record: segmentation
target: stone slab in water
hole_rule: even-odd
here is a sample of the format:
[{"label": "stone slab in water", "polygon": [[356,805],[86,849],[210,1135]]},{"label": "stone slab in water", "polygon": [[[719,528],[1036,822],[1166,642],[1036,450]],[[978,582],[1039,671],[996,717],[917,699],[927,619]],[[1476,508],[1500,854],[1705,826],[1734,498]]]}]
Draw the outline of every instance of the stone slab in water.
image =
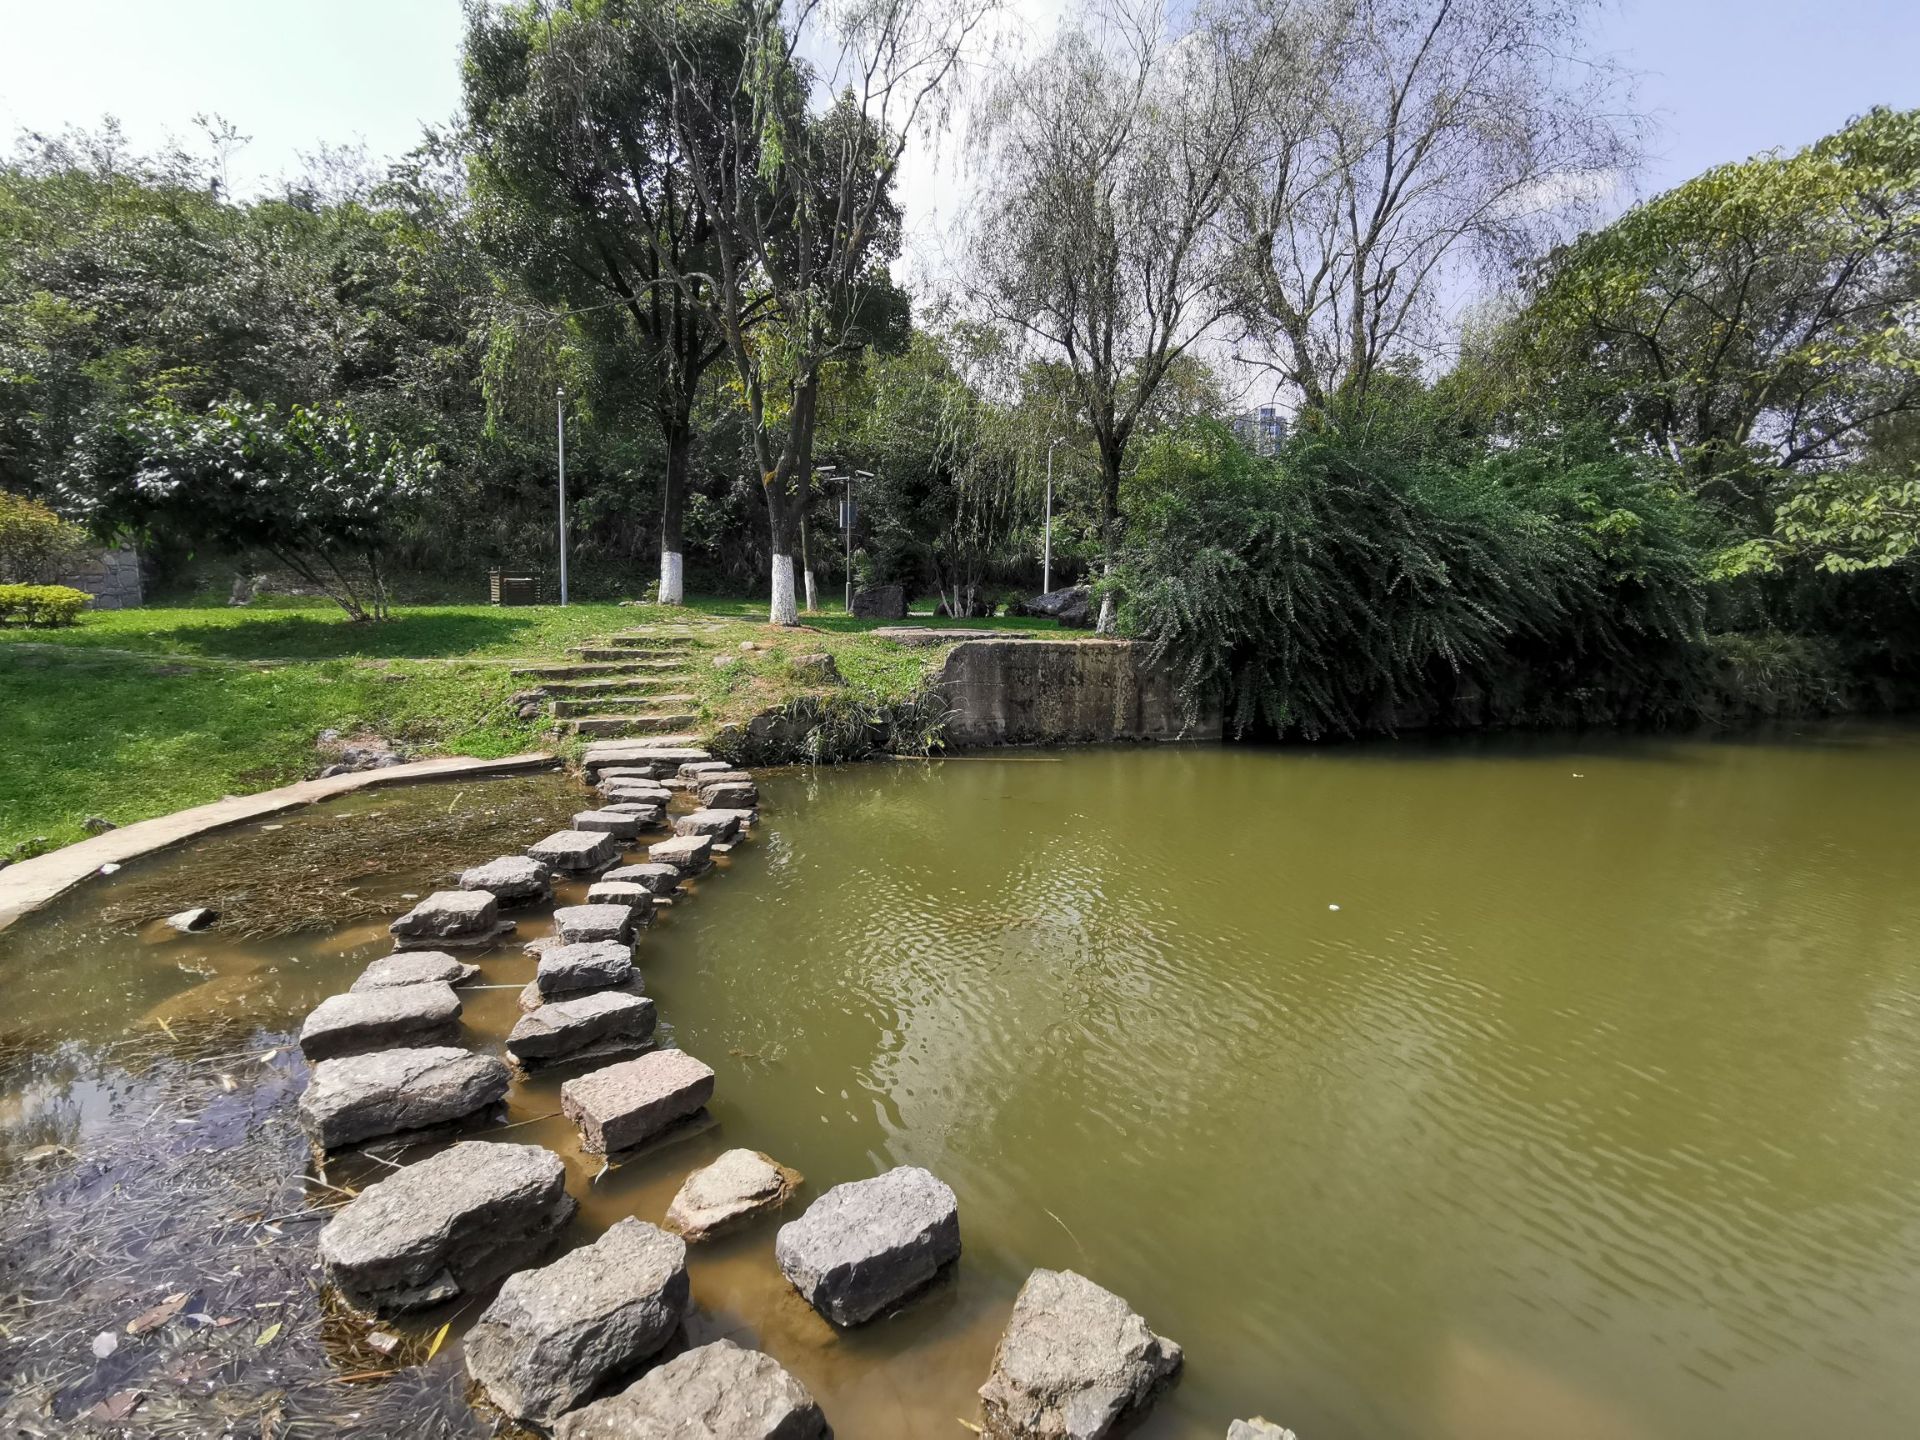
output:
[{"label": "stone slab in water", "polygon": [[604,878],[593,883],[587,891],[586,903],[590,905],[604,904],[624,906],[635,913],[635,923],[642,923],[652,910],[654,897],[652,891],[637,881]]},{"label": "stone slab in water", "polygon": [[555,1440],[822,1440],[828,1433],[823,1413],[804,1386],[768,1355],[722,1340],[690,1350],[654,1369],[620,1393],[563,1416],[554,1429]]},{"label": "stone slab in water", "polygon": [[758,819],[758,810],[748,808],[708,807],[707,813],[722,817],[732,816],[736,823],[735,839],[743,838],[744,834]]},{"label": "stone slab in water", "polygon": [[751,809],[758,805],[759,798],[757,786],[748,782],[729,782],[702,785],[697,793],[703,807],[727,809]]},{"label": "stone slab in water", "polygon": [[784,1204],[803,1181],[801,1174],[758,1151],[733,1148],[687,1178],[671,1203],[664,1220],[666,1227],[696,1242],[743,1224]]},{"label": "stone slab in water", "polygon": [[387,1050],[318,1062],[298,1105],[303,1125],[321,1147],[330,1150],[370,1139],[448,1125],[487,1109],[505,1095],[511,1075],[500,1059],[446,1046]]},{"label": "stone slab in water", "polygon": [[621,942],[599,941],[562,944],[548,947],[539,957],[535,983],[541,994],[547,996],[600,989],[623,984],[631,978],[633,971],[631,946]]},{"label": "stone slab in water", "polygon": [[322,1060],[376,1050],[452,1043],[459,1038],[462,1003],[449,984],[441,981],[356,990],[326,998],[306,1018],[299,1033],[298,1044],[308,1060]]},{"label": "stone slab in water", "polygon": [[389,925],[390,934],[403,941],[424,942],[469,941],[482,937],[491,937],[499,925],[498,900],[489,892],[473,890],[453,890],[433,892]]},{"label": "stone slab in water", "polygon": [[572,1250],[550,1264],[511,1275],[464,1340],[467,1371],[497,1407],[513,1418],[546,1426],[581,1403],[607,1380],[631,1372],[663,1349],[682,1324],[690,1303],[685,1243],[642,1219],[627,1217],[616,1222],[595,1243]]},{"label": "stone slab in water", "polygon": [[461,872],[458,883],[463,890],[483,891],[493,894],[502,905],[536,904],[551,896],[551,872],[545,864],[529,856],[503,856]]},{"label": "stone slab in water", "polygon": [[558,1156],[540,1146],[468,1141],[416,1162],[369,1185],[330,1221],[317,1240],[320,1260],[328,1280],[353,1309],[383,1315],[430,1307],[480,1290],[510,1271],[545,1257],[576,1207],[565,1188],[565,1167]]},{"label": "stone slab in water", "polygon": [[648,854],[651,863],[672,865],[684,876],[693,876],[703,871],[711,865],[712,845],[711,837],[704,835],[677,835],[671,839],[658,842],[649,847]]},{"label": "stone slab in water", "polygon": [[371,962],[350,987],[352,993],[419,984],[443,983],[456,986],[470,982],[480,974],[479,967],[461,961],[447,952],[432,950],[415,950],[396,953]]},{"label": "stone slab in water", "polygon": [[630,971],[628,979],[617,985],[564,993],[550,997],[540,991],[537,979],[527,983],[518,995],[518,1008],[524,1014],[530,1014],[555,1001],[576,998],[585,994],[619,994],[645,998],[644,978],[638,967]]},{"label": "stone slab in water", "polygon": [[1035,1269],[1021,1288],[1012,1316],[996,1348],[991,1375],[980,1391],[986,1435],[996,1440],[1097,1440],[1132,1422],[1181,1369],[1182,1347],[1156,1334],[1119,1297],[1075,1272]]},{"label": "stone slab in water", "polygon": [[193,907],[168,916],[165,923],[171,928],[181,933],[195,933],[213,924],[218,918],[218,912],[208,907]]},{"label": "stone slab in water", "polygon": [[528,847],[528,855],[558,871],[573,874],[597,872],[617,860],[620,850],[614,837],[606,832],[567,830],[558,832]]},{"label": "stone slab in water", "polygon": [[678,887],[682,877],[680,869],[672,864],[648,862],[618,867],[608,871],[601,877],[604,882],[631,882],[644,886],[655,898],[670,896]]},{"label": "stone slab in water", "polygon": [[1249,1420],[1235,1420],[1230,1423],[1225,1440],[1298,1440],[1294,1432],[1259,1417]]},{"label": "stone slab in water", "polygon": [[630,996],[614,990],[600,990],[543,1004],[516,1022],[505,1043],[508,1052],[521,1061],[548,1061],[569,1058],[590,1050],[643,1047],[651,1042],[657,1023],[656,1008],[651,998]]},{"label": "stone slab in water", "polygon": [[604,799],[666,805],[672,799],[672,791],[666,786],[658,782],[623,775],[600,781],[596,788]]},{"label": "stone slab in water", "polygon": [[676,836],[709,836],[718,842],[734,838],[739,828],[738,811],[721,812],[708,809],[700,809],[676,817],[673,823]]},{"label": "stone slab in water", "polygon": [[561,907],[554,912],[553,918],[556,934],[564,944],[630,940],[634,926],[634,911],[632,906],[609,903],[591,903],[583,905]]},{"label": "stone slab in water", "polygon": [[574,814],[571,821],[572,829],[579,831],[597,831],[604,832],[618,839],[633,839],[638,837],[644,827],[639,817],[625,812],[595,809]]},{"label": "stone slab in water", "polygon": [[702,1062],[681,1050],[665,1050],[609,1066],[566,1082],[561,1087],[561,1112],[580,1129],[583,1149],[590,1153],[607,1154],[633,1147],[702,1108],[714,1092],[715,1073]]},{"label": "stone slab in water", "polygon": [[642,830],[658,827],[664,821],[665,809],[663,803],[615,801],[606,804],[601,807],[606,813],[630,816]]},{"label": "stone slab in water", "polygon": [[956,1199],[952,1190],[929,1171],[918,1167],[899,1167],[874,1178],[835,1186],[820,1196],[800,1218],[782,1227],[776,1236],[775,1257],[787,1279],[826,1318],[840,1326],[860,1325],[921,1289],[961,1253]]},{"label": "stone slab in water", "polygon": [[678,766],[677,777],[688,782],[697,781],[703,776],[710,773],[726,773],[732,768],[727,762],[708,759],[684,763]]}]

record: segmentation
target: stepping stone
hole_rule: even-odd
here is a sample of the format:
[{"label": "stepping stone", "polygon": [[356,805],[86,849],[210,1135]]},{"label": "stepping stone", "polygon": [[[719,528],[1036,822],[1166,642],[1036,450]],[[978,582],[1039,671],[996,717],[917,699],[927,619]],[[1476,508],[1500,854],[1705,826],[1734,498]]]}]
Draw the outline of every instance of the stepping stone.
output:
[{"label": "stepping stone", "polygon": [[615,994],[646,998],[643,977],[640,971],[636,968],[630,971],[628,979],[618,985],[598,987],[590,990],[566,992],[550,997],[540,991],[537,979],[527,983],[518,995],[518,1007],[523,1014],[532,1014],[548,1004],[577,998],[587,994]]},{"label": "stepping stone", "polygon": [[729,809],[751,809],[758,805],[759,799],[757,787],[750,783],[724,782],[702,786],[697,793],[703,807]]},{"label": "stepping stone", "polygon": [[580,1128],[583,1151],[605,1154],[631,1148],[702,1108],[714,1092],[715,1073],[707,1066],[682,1050],[665,1050],[609,1066],[566,1082],[561,1087],[561,1112]]},{"label": "stepping stone", "polygon": [[1235,1420],[1230,1423],[1225,1440],[1297,1440],[1295,1433],[1262,1418],[1256,1417],[1250,1420]]},{"label": "stepping stone", "polygon": [[620,867],[607,871],[601,882],[630,882],[643,886],[656,898],[670,896],[679,886],[681,873],[678,867],[670,864],[651,862]]},{"label": "stepping stone", "polygon": [[644,1047],[652,1042],[657,1022],[656,1007],[650,998],[625,995],[612,990],[599,990],[541,1005],[516,1022],[505,1043],[509,1054],[521,1062],[572,1059],[588,1053],[612,1054]]},{"label": "stepping stone", "polygon": [[666,810],[661,803],[625,802],[608,803],[601,808],[608,813],[631,816],[642,829],[652,828],[662,823]]},{"label": "stepping stone", "polygon": [[589,886],[585,902],[590,905],[620,905],[636,912],[635,921],[642,924],[650,915],[654,898],[652,892],[643,885],[634,881],[603,878]]},{"label": "stepping stone", "polygon": [[628,944],[610,941],[567,943],[549,947],[540,954],[535,980],[539,992],[545,996],[600,989],[624,984],[633,974],[632,951]]},{"label": "stepping stone", "polygon": [[484,1289],[501,1276],[544,1257],[574,1214],[575,1203],[565,1190],[565,1164],[550,1150],[534,1145],[467,1141],[392,1173],[365,1188],[326,1225],[318,1239],[320,1261],[329,1282],[354,1309],[382,1316],[429,1307]]},{"label": "stepping stone", "polygon": [[479,967],[461,961],[444,951],[414,950],[394,954],[372,961],[350,987],[351,993],[422,984],[441,983],[457,986],[471,981],[480,974]]},{"label": "stepping stone", "polygon": [[464,1340],[466,1370],[498,1408],[515,1419],[549,1427],[564,1412],[572,1410],[609,1379],[634,1370],[665,1347],[682,1324],[691,1303],[684,1242],[651,1224],[629,1216],[616,1222],[594,1243],[573,1250],[548,1265],[510,1275]]},{"label": "stepping stone", "polygon": [[551,896],[551,873],[546,865],[529,856],[503,856],[461,872],[459,879],[460,889],[492,893],[502,905],[520,905],[542,902]]},{"label": "stepping stone", "polygon": [[758,1151],[733,1148],[687,1178],[671,1204],[664,1219],[665,1227],[697,1242],[735,1227],[754,1217],[784,1205],[805,1177]]},{"label": "stepping stone", "polygon": [[1035,1269],[1022,1287],[1009,1322],[998,1344],[989,1379],[980,1390],[986,1435],[994,1440],[1025,1440],[1029,1437],[1096,1440],[1132,1423],[1182,1367],[1182,1347],[1153,1333],[1122,1299],[1075,1272]]},{"label": "stepping stone", "polygon": [[490,1107],[505,1094],[511,1079],[506,1065],[497,1058],[447,1046],[388,1050],[318,1062],[298,1105],[303,1125],[325,1151],[374,1138],[432,1128],[460,1121]]},{"label": "stepping stone", "polygon": [[665,766],[668,773],[674,773],[683,763],[712,760],[712,756],[706,750],[693,747],[663,745],[643,739],[628,739],[596,742],[586,747],[581,764],[590,772],[596,772],[607,765],[636,768]]},{"label": "stepping stone", "polygon": [[822,1440],[828,1433],[824,1416],[806,1388],[770,1356],[720,1340],[686,1352],[651,1371],[623,1391],[561,1417],[554,1431],[555,1440]]},{"label": "stepping stone", "polygon": [[669,803],[673,792],[663,784],[626,777],[619,777],[611,780],[602,780],[597,787],[600,793],[607,799],[662,805]]},{"label": "stepping stone", "polygon": [[711,807],[707,813],[719,816],[732,816],[737,824],[735,839],[739,838],[759,819],[757,810],[749,808],[733,808]]},{"label": "stepping stone", "polygon": [[615,862],[620,854],[614,836],[598,831],[565,830],[556,833],[528,847],[528,855],[558,871],[573,874],[596,872]]},{"label": "stepping stone", "polygon": [[308,1060],[322,1060],[374,1050],[453,1043],[459,1038],[462,1003],[449,984],[442,981],[385,987],[334,995],[322,1001],[304,1020],[297,1041]]},{"label": "stepping stone", "polygon": [[577,831],[603,832],[618,839],[636,839],[644,827],[638,817],[627,813],[608,810],[591,810],[575,814],[572,818],[572,828]]},{"label": "stepping stone", "polygon": [[696,876],[711,865],[712,843],[711,837],[704,835],[684,835],[655,843],[649,847],[648,854],[650,863],[672,865],[684,877]]},{"label": "stepping stone", "polygon": [[398,949],[454,947],[463,948],[489,945],[514,929],[513,923],[499,920],[497,899],[485,891],[452,890],[433,892],[388,926]]},{"label": "stepping stone", "polygon": [[738,812],[723,812],[701,809],[676,817],[673,823],[676,836],[708,836],[717,841],[731,840],[739,830]]},{"label": "stepping stone", "polygon": [[726,773],[733,768],[726,762],[708,759],[680,764],[676,773],[679,778],[686,781],[696,782],[704,775],[711,773]]},{"label": "stepping stone", "polygon": [[820,1196],[799,1219],[782,1226],[776,1237],[775,1258],[791,1284],[828,1320],[842,1327],[862,1324],[924,1287],[961,1252],[956,1199],[950,1187],[920,1167],[899,1167],[874,1178],[835,1186]]},{"label": "stepping stone", "polygon": [[602,941],[630,941],[634,926],[634,910],[629,906],[607,903],[593,903],[559,908],[553,914],[556,935],[567,945]]}]

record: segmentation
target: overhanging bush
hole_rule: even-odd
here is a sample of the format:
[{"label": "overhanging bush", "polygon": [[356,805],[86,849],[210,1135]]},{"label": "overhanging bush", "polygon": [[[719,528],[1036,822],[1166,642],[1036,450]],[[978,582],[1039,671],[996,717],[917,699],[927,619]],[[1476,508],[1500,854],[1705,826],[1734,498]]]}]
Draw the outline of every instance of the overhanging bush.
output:
[{"label": "overhanging bush", "polygon": [[86,592],[66,586],[9,584],[0,586],[0,624],[22,624],[32,627],[72,625],[91,598]]}]

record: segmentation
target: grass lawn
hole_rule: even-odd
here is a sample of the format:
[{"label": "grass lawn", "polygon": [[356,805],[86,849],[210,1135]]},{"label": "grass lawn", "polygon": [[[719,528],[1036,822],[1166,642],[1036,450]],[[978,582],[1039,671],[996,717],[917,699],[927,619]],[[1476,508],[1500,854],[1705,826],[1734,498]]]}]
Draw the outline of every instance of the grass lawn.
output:
[{"label": "grass lawn", "polygon": [[[83,820],[98,815],[119,824],[312,776],[324,762],[313,746],[321,729],[376,731],[418,754],[506,755],[527,749],[569,749],[544,719],[522,723],[508,705],[514,663],[566,659],[566,649],[645,625],[685,621],[693,644],[685,674],[703,729],[710,731],[801,694],[811,686],[790,664],[796,654],[831,652],[850,690],[880,700],[911,695],[945,656],[946,647],[904,648],[865,637],[878,624],[831,612],[807,616],[798,630],[768,627],[763,600],[698,598],[681,610],[598,604],[501,609],[485,605],[405,606],[384,624],[350,625],[329,604],[285,601],[99,612],[61,630],[0,629],[0,857],[84,838]],[[917,615],[910,623],[968,628],[1032,628],[1059,634],[1052,622],[1024,620],[948,622]]]}]

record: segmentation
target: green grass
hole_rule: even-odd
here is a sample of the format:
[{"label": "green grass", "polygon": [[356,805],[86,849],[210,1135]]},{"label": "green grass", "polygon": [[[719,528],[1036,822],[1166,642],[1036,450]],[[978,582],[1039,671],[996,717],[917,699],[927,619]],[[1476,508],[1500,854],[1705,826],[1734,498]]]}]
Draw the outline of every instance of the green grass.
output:
[{"label": "green grass", "polygon": [[[541,722],[519,722],[508,707],[514,662],[566,659],[566,648],[663,622],[691,624],[687,684],[705,732],[739,721],[815,688],[793,665],[795,655],[829,652],[849,688],[877,699],[901,699],[917,690],[951,647],[904,648],[867,637],[878,624],[832,612],[805,616],[799,629],[770,628],[759,600],[702,597],[677,610],[604,604],[500,609],[484,605],[403,606],[385,623],[353,625],[319,601],[178,606],[86,614],[76,626],[54,630],[0,629],[0,853],[83,838],[82,820],[97,815],[119,824],[312,776],[325,761],[313,746],[320,730],[373,730],[419,754],[505,755],[526,749],[572,749]],[[907,623],[969,629],[1035,629],[1063,635],[1051,622],[1024,620],[949,622],[916,615]]]}]

